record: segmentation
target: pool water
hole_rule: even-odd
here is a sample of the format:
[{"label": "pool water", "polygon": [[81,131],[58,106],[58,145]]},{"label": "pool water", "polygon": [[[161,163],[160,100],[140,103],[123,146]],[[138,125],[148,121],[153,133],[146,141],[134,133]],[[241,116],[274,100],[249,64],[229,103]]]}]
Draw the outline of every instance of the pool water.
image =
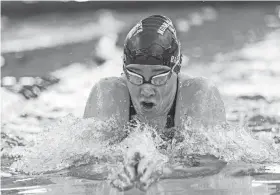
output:
[{"label": "pool water", "polygon": [[[71,63],[65,67],[50,71],[50,75],[61,80],[50,86],[37,97],[27,100],[16,91],[19,86],[1,87],[2,100],[1,193],[6,194],[128,194],[234,194],[275,195],[280,193],[280,79],[280,34],[277,17],[276,8],[269,6],[262,8],[255,6],[240,9],[227,7],[212,9],[212,18],[199,20],[203,8],[188,9],[192,19],[185,14],[185,10],[179,7],[171,11],[167,9],[156,9],[151,11],[168,13],[176,19],[182,39],[184,62],[182,71],[191,75],[207,77],[214,82],[220,91],[225,104],[228,122],[231,126],[230,132],[219,129],[197,131],[197,137],[190,137],[191,143],[185,143],[186,151],[191,152],[197,148],[197,154],[223,157],[227,165],[209,157],[205,164],[189,168],[189,176],[184,179],[165,179],[155,184],[145,193],[135,189],[125,192],[119,192],[112,188],[100,173],[96,174],[96,165],[90,159],[103,152],[102,147],[97,144],[95,135],[87,134],[88,127],[93,123],[81,119],[86,101],[91,88],[99,79],[110,76],[119,76],[121,72],[121,48],[116,45],[117,37],[122,37],[129,25],[137,19],[150,11],[140,10],[134,12],[105,14],[99,24],[111,22],[110,34],[99,32],[93,35],[84,32],[74,40],[90,39],[95,35],[97,39],[96,46],[104,59],[101,66],[91,65],[83,63]],[[59,15],[55,18],[56,22],[45,27],[55,40],[42,42],[30,35],[37,32],[36,29],[40,27],[41,21],[54,20],[50,15],[34,17],[25,23],[15,22],[14,34],[19,36],[11,36],[9,27],[4,32],[4,50],[10,51],[22,41],[22,50],[28,50],[34,47],[50,47],[50,43],[67,42],[73,35],[63,37],[64,30],[68,31],[81,23],[84,29],[93,30],[96,24],[87,23],[92,14],[87,12],[80,15],[82,19],[75,21],[73,25],[57,30],[56,25],[63,25],[69,16]],[[3,66],[4,73],[14,70],[18,76],[25,71],[47,71],[48,67],[40,68],[27,65],[24,70],[16,65]],[[132,146],[136,137],[140,144],[147,143],[154,147],[153,142],[146,137],[135,136],[125,144]],[[273,16],[275,25],[264,23]],[[28,29],[25,36],[19,33],[22,29]],[[203,142],[205,137],[211,138],[211,142]],[[218,35],[214,32],[218,25],[220,29]],[[246,15],[240,23],[233,23]],[[218,41],[216,36],[222,36],[223,41]],[[186,20],[190,26],[191,30],[187,30]],[[228,29],[234,34],[229,35]],[[203,38],[196,39],[197,35]],[[110,50],[110,55],[105,56]],[[17,157],[23,158],[17,161]],[[210,37],[204,35],[208,33]]]},{"label": "pool water", "polygon": [[[250,175],[245,173],[248,168],[247,164],[242,171],[242,165],[234,164],[236,165],[229,165],[225,167],[217,174],[201,177],[198,176],[185,179],[169,179],[163,180],[151,186],[146,193],[147,194],[181,194],[179,195],[187,194],[214,195],[221,194],[225,195],[242,194],[267,195],[274,195],[279,194],[280,186],[280,168],[278,165],[278,173],[257,173]],[[119,192],[110,186],[107,181],[103,181],[91,179],[86,179],[81,176],[79,177],[73,177],[68,171],[52,174],[48,174],[40,176],[29,177],[27,176],[19,176],[8,178],[2,178],[2,194],[59,194],[63,195],[70,194],[111,194],[109,195],[117,194],[146,194],[135,188],[126,192]]]}]

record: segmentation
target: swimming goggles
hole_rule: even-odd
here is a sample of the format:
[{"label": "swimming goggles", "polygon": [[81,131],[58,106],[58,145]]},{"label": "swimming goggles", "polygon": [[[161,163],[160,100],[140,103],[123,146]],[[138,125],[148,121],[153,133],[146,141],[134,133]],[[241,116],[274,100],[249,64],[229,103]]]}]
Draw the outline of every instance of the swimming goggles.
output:
[{"label": "swimming goggles", "polygon": [[170,78],[172,74],[173,73],[175,68],[178,64],[178,63],[174,65],[171,70],[167,71],[167,72],[156,75],[149,78],[149,80],[145,80],[145,78],[141,75],[131,71],[124,66],[123,68],[126,76],[129,81],[130,82],[135,85],[141,85],[145,83],[151,84],[157,86],[165,85]]}]

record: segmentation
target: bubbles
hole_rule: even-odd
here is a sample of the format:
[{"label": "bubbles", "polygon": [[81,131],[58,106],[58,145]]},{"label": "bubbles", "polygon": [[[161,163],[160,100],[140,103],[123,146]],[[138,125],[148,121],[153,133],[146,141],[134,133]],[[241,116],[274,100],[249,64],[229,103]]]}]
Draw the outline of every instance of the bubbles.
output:
[{"label": "bubbles", "polygon": [[[106,139],[106,136],[112,138],[115,136],[109,136],[105,134],[109,132],[105,130],[103,134],[100,130],[105,128],[112,129],[112,125],[107,125],[97,120],[92,119],[84,120],[79,119],[70,115],[60,120],[45,127],[44,132],[40,134],[34,142],[27,146],[14,148],[11,153],[11,156],[22,156],[22,159],[16,162],[12,166],[13,169],[22,171],[28,173],[38,173],[59,170],[75,165],[77,166],[82,164],[86,164],[92,161],[93,157],[101,156],[106,153],[106,149],[105,145],[110,141]],[[104,140],[104,143],[100,143],[100,140]]]},{"label": "bubbles", "polygon": [[234,162],[241,161],[249,163],[256,163],[271,162],[275,161],[279,162],[279,146],[275,145],[273,141],[265,142],[255,139],[253,135],[245,127],[235,126],[228,126],[227,128],[216,126],[210,129],[200,128],[189,137],[189,142],[197,142],[197,148],[193,147],[186,147],[199,153],[203,152],[212,154],[217,157],[221,158],[228,162]]}]

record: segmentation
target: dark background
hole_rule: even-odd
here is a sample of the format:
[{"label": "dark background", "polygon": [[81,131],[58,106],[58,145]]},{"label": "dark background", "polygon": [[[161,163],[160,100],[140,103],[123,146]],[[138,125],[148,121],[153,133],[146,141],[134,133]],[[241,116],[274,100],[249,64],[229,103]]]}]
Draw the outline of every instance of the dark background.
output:
[{"label": "dark background", "polygon": [[[277,6],[279,6],[279,2],[190,2],[144,1],[132,2],[128,1],[118,2],[103,2],[99,1],[89,2],[54,2],[48,1],[32,2],[7,2],[1,2],[1,14],[6,20],[5,28],[1,28],[3,33],[13,32],[13,24],[24,22],[31,20],[38,20],[38,24],[44,26],[45,24],[39,21],[46,16],[58,14],[68,16],[83,13],[90,15],[96,13],[92,17],[92,21],[95,21],[100,9],[111,10],[117,19],[125,22],[126,26],[118,34],[117,46],[122,47],[123,41],[128,31],[136,22],[149,14],[157,13],[166,15],[172,19],[176,26],[176,20],[180,18],[189,19],[189,15],[196,12],[200,13],[203,7],[211,7],[216,11],[218,16],[215,21],[207,21],[198,26],[192,26],[188,32],[178,32],[182,44],[183,54],[189,57],[190,63],[201,62],[205,63],[213,61],[217,53],[226,53],[240,48],[247,44],[259,41],[269,32],[275,29],[268,26],[267,15],[272,15],[277,16]],[[14,76],[17,78],[24,76],[39,76],[46,75],[55,70],[68,65],[74,62],[88,63],[95,60],[93,53],[96,43],[100,37],[97,37],[92,40],[78,43],[70,43],[49,48],[39,48],[29,51],[15,52],[17,51],[1,52],[5,60],[5,65],[1,68],[2,72],[1,78],[8,76]],[[52,18],[54,24],[58,22],[60,18]],[[2,42],[6,37],[2,35]],[[69,26],[72,26],[70,21]]]},{"label": "dark background", "polygon": [[[146,9],[163,8],[168,8],[175,9],[181,7],[193,9],[208,5],[212,6],[216,8],[226,7],[234,9],[246,9],[250,8],[261,9],[265,9],[272,8],[279,4],[279,2],[273,1],[259,1],[254,2],[250,1],[215,1],[210,1],[206,2],[200,1],[88,1],[84,2],[68,1],[63,2],[55,1],[24,2],[18,1],[1,1],[2,9],[2,15],[4,15],[13,18],[19,18],[26,17],[34,15],[57,12],[73,12],[88,11],[92,11],[105,8],[110,9],[116,9],[120,11],[142,10]],[[271,12],[273,14],[273,8]]]}]

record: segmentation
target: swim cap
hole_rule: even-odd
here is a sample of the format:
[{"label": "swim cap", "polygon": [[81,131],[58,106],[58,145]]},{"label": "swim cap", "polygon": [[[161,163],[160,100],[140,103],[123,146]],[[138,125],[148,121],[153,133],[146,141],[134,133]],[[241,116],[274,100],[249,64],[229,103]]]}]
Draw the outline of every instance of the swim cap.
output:
[{"label": "swim cap", "polygon": [[131,64],[159,65],[164,65],[172,68],[176,64],[178,64],[178,68],[174,71],[179,72],[180,70],[181,59],[182,59],[180,50],[181,50],[179,41],[177,38],[176,31],[170,19],[164,16],[158,15],[152,15],[142,20],[133,27],[128,34],[125,40],[124,47],[124,57],[123,55],[124,66]]}]

